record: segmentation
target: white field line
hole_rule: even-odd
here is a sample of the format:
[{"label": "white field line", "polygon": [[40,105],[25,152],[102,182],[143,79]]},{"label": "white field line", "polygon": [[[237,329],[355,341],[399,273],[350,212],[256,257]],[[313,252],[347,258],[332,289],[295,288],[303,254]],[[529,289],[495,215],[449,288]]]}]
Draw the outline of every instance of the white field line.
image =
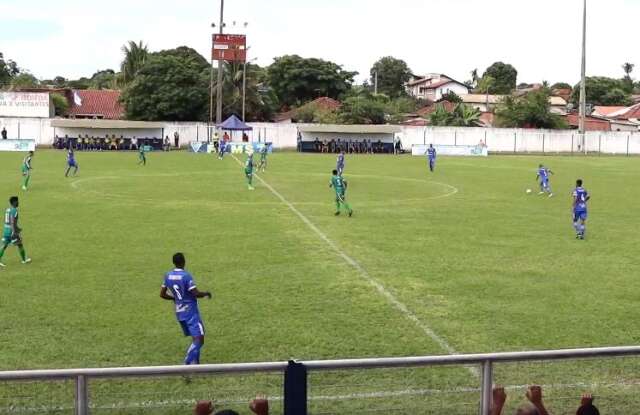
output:
[{"label": "white field line", "polygon": [[[399,390],[363,392],[349,394],[329,395],[313,395],[311,390],[307,401],[342,401],[364,399],[371,399],[424,396],[431,395],[446,395],[474,393],[479,395],[481,389],[472,387],[458,387],[460,388],[442,389],[410,388]],[[150,399],[137,402],[121,402],[108,405],[90,405],[90,409],[101,410],[137,409],[189,406],[195,405],[195,399],[164,399],[156,400]],[[582,391],[592,391],[600,388],[639,387],[640,382],[601,383],[587,383],[579,382],[570,384],[555,384],[539,385],[545,390],[578,389]],[[61,405],[57,406],[35,406],[19,408],[15,406],[0,407],[0,413],[26,413],[51,412],[73,410],[72,406]],[[244,396],[237,396],[224,399],[215,399],[203,395],[202,399],[213,399],[216,405],[225,406],[248,403],[248,398]],[[530,385],[511,385],[503,387],[508,391],[526,390]],[[266,396],[270,402],[281,402],[285,398],[280,395]],[[336,385],[336,388],[344,388],[348,385]],[[34,395],[33,400],[42,400],[42,396],[37,398]],[[580,396],[576,394],[575,398],[576,404]]]},{"label": "white field line", "polygon": [[[335,254],[341,258],[358,272],[362,278],[375,288],[389,303],[417,326],[430,338],[449,354],[457,354],[457,352],[447,341],[436,333],[429,325],[422,321],[403,303],[393,294],[385,288],[383,284],[369,274],[358,262],[348,255],[342,250],[323,232],[291,203],[268,183],[258,175],[253,175],[275,196],[297,216],[321,239],[333,250]],[[477,368],[467,366],[467,368],[474,376],[478,376],[479,372]],[[238,164],[243,165],[239,159],[233,156]]]}]

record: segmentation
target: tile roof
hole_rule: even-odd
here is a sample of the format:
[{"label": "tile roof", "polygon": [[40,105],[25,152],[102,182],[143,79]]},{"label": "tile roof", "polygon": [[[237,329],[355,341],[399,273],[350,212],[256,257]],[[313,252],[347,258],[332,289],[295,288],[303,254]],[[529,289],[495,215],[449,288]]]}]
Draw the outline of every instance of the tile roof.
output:
[{"label": "tile roof", "polygon": [[[601,119],[593,117],[585,117],[585,127],[586,131],[610,131],[611,129],[609,120]],[[569,125],[574,128],[579,128],[579,115],[575,113],[570,113],[565,115],[565,119]]]},{"label": "tile roof", "polygon": [[435,111],[438,105],[442,105],[447,112],[452,112],[456,104],[445,100],[440,102],[431,104],[417,110],[416,113],[418,116],[423,117],[428,116]]},{"label": "tile roof", "polygon": [[606,117],[613,113],[619,112],[620,111],[626,108],[627,107],[621,106],[595,106],[592,115],[597,116]]},{"label": "tile roof", "polygon": [[[92,118],[115,119],[122,119],[124,116],[124,108],[119,102],[121,92],[116,90],[75,90],[70,92],[68,97],[70,105],[68,116],[72,118],[77,117]],[[81,101],[81,105],[76,105],[74,97],[74,93],[78,95]]]},{"label": "tile roof", "polygon": [[632,106],[616,112],[610,114],[611,117],[620,120],[640,119],[640,103],[639,103]]}]

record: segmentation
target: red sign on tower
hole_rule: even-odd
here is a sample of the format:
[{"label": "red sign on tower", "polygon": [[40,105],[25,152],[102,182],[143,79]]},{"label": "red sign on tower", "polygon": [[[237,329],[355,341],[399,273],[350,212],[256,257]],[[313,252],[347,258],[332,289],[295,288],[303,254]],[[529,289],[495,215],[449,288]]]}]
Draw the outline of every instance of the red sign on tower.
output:
[{"label": "red sign on tower", "polygon": [[235,62],[245,62],[247,53],[246,48],[246,35],[226,34],[213,34],[212,59],[215,60],[221,60]]}]

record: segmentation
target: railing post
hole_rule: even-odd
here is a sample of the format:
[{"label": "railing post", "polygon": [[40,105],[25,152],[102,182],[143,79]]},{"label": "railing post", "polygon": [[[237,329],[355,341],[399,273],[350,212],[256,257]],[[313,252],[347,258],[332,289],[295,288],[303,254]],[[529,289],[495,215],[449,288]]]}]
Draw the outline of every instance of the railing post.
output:
[{"label": "railing post", "polygon": [[628,134],[627,138],[626,155],[629,156],[630,137],[630,134]]},{"label": "railing post", "polygon": [[514,154],[517,154],[517,132],[514,132]]},{"label": "railing post", "polygon": [[75,405],[75,415],[89,415],[88,406],[87,381],[85,375],[80,375],[76,377]]},{"label": "railing post", "polygon": [[542,136],[542,152],[544,156],[545,154],[545,133],[543,133]]},{"label": "railing post", "polygon": [[294,361],[290,361],[285,371],[284,386],[284,415],[307,415],[307,370],[304,364],[298,363]]},{"label": "railing post", "polygon": [[482,363],[481,394],[481,415],[490,415],[492,400],[493,372],[492,362],[489,360],[487,360]]}]

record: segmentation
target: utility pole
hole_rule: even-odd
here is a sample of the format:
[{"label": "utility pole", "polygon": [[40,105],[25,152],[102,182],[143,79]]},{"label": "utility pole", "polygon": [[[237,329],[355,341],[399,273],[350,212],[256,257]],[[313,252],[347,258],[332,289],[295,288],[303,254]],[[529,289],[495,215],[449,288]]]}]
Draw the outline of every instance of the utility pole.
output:
[{"label": "utility pole", "polygon": [[582,43],[582,52],[581,75],[580,95],[579,110],[579,132],[582,137],[582,144],[585,154],[587,154],[586,141],[585,121],[586,113],[586,35],[587,13],[587,1],[583,0],[583,20]]},{"label": "utility pole", "polygon": [[[221,58],[218,62],[217,87],[217,91],[216,120],[216,124],[219,125],[222,123],[222,110],[223,102],[222,98],[223,90],[223,78],[224,62]],[[224,0],[220,0],[220,15],[219,30],[219,34],[223,35],[224,25]]]},{"label": "utility pole", "polygon": [[375,72],[374,87],[374,94],[377,95],[378,93],[378,71],[376,68]]}]

